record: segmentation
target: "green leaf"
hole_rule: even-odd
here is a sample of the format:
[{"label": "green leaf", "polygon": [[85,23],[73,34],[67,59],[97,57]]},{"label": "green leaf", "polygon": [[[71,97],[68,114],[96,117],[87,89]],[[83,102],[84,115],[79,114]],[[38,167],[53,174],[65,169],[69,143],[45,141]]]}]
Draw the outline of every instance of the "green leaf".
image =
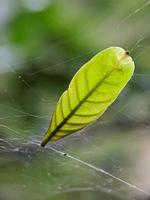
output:
[{"label": "green leaf", "polygon": [[65,91],[60,98],[53,113],[49,128],[48,129],[41,144],[44,147],[48,141],[56,141],[83,128],[100,117],[105,111],[114,101],[130,79],[133,74],[134,70],[134,63],[132,59],[125,50],[119,47],[111,47],[102,51],[92,58],[90,61],[83,65],[70,82],[68,90]]}]

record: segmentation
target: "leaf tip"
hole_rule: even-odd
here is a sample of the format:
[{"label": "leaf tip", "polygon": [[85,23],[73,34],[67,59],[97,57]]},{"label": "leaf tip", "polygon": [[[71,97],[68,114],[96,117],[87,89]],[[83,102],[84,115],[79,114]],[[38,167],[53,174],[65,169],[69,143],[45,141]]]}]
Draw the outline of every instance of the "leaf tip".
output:
[{"label": "leaf tip", "polygon": [[129,55],[130,54],[129,51],[125,51],[126,55]]}]

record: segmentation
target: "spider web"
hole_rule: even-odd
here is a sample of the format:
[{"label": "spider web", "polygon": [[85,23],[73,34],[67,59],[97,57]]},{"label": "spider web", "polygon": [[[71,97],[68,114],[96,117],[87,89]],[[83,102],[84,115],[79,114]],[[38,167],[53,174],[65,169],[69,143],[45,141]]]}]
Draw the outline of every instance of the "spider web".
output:
[{"label": "spider web", "polygon": [[[2,102],[0,105],[0,124],[1,138],[0,142],[1,158],[1,188],[0,190],[2,199],[69,199],[73,199],[74,195],[80,199],[139,199],[148,200],[150,197],[150,179],[149,170],[150,162],[149,155],[150,151],[149,144],[149,136],[150,118],[148,110],[150,105],[150,75],[149,70],[136,70],[130,84],[122,93],[116,103],[112,105],[102,118],[98,120],[88,127],[55,143],[49,143],[45,149],[41,148],[39,144],[44,133],[48,126],[50,116],[58,98],[66,87],[69,80],[67,79],[64,85],[60,87],[59,80],[57,84],[57,91],[53,91],[53,82],[51,82],[50,90],[45,90],[44,85],[40,86],[34,84],[34,79],[44,72],[46,74],[50,69],[55,75],[58,69],[61,74],[69,72],[69,79],[73,74],[68,66],[78,66],[86,61],[101,49],[95,49],[94,51],[90,49],[86,52],[51,65],[46,65],[39,69],[34,69],[34,71],[21,71],[18,67],[22,65],[42,60],[47,53],[45,51],[42,56],[35,56],[30,59],[28,58],[20,62],[8,64],[7,60],[2,59],[1,64],[5,70],[0,74],[2,82],[1,89]],[[133,3],[133,8],[129,10],[129,14],[122,15],[116,25],[112,29],[112,34],[115,38],[109,40],[108,33],[101,43],[105,47],[116,44],[117,39],[119,45],[123,44],[125,48],[129,50],[134,59],[136,65],[140,66],[148,56],[150,52],[149,38],[150,36],[150,26],[142,25],[144,31],[140,30],[131,46],[127,46],[128,42],[122,40],[117,32],[121,29],[125,30],[135,17],[141,20],[140,15],[146,9],[150,9],[150,1],[139,2],[135,5]],[[24,102],[20,105],[13,92],[10,83],[4,82],[10,77],[16,80],[16,86],[21,85],[22,89],[27,88],[29,92]],[[121,5],[116,0],[107,6],[116,6]],[[99,33],[91,32],[89,38],[94,40],[93,35],[94,33],[96,38]],[[81,30],[80,34],[84,33],[86,26]],[[104,25],[104,31],[108,31]],[[96,24],[97,20],[91,23]],[[77,68],[72,71],[77,71]],[[135,93],[132,92],[136,89]]]}]

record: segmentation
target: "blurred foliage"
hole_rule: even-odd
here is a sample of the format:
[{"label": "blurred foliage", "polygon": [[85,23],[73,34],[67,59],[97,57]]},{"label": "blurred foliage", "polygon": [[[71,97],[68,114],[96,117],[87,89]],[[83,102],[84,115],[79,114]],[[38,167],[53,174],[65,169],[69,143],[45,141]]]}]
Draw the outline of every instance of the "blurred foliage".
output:
[{"label": "blurred foliage", "polygon": [[[71,78],[81,65],[102,49],[112,46],[120,46],[129,50],[131,55],[135,61],[136,66],[136,70],[133,78],[115,103],[104,116],[102,119],[83,131],[83,135],[77,134],[77,137],[71,136],[57,144],[65,146],[65,150],[70,149],[83,159],[101,166],[115,174],[120,175],[120,169],[123,168],[122,176],[130,180],[130,173],[134,176],[131,169],[135,167],[136,174],[137,160],[133,160],[130,156],[130,149],[134,140],[138,150],[142,142],[143,145],[143,152],[148,152],[148,148],[145,142],[149,132],[150,118],[150,67],[149,63],[150,47],[150,28],[149,24],[150,14],[150,5],[147,0],[122,0],[81,0],[0,0],[0,112],[0,134],[3,142],[1,146],[2,152],[0,181],[2,194],[0,195],[3,200],[32,199],[49,199],[48,197],[55,199],[52,195],[61,190],[60,196],[56,196],[56,199],[87,199],[87,193],[90,199],[112,199],[133,199],[125,188],[123,192],[120,185],[110,183],[105,179],[93,174],[89,176],[89,171],[84,168],[77,170],[72,162],[68,163],[58,156],[54,155],[50,155],[39,148],[35,150],[23,146],[23,153],[14,150],[21,141],[36,139],[45,132],[49,123],[49,118],[60,95],[66,89]],[[137,183],[141,182],[141,186],[150,188],[146,180],[150,178],[146,173],[140,177],[131,179]],[[121,197],[102,189],[108,185],[114,188],[120,188]],[[100,191],[98,192],[89,189],[72,191],[72,187],[79,188],[85,187],[95,188]],[[28,151],[32,152],[32,162],[28,156]],[[136,151],[133,144],[132,150],[136,156]],[[145,169],[142,165],[140,168],[144,174]],[[13,141],[12,145],[4,141]],[[115,167],[116,161],[120,163]],[[64,195],[61,187],[64,187]],[[90,182],[95,184],[89,186]],[[100,159],[100,152],[103,152]],[[95,187],[99,185],[103,188]]]},{"label": "blurred foliage", "polygon": [[[149,6],[142,7],[146,1],[142,2],[137,0],[131,2],[128,0],[121,2],[116,0],[106,1],[94,1],[90,0],[86,1],[62,0],[46,0],[42,1],[28,0],[14,1],[7,0],[0,3],[1,13],[1,23],[0,70],[0,77],[1,104],[5,105],[7,110],[15,106],[25,112],[32,113],[36,115],[49,115],[53,108],[52,102],[56,101],[61,93],[65,90],[72,76],[83,63],[89,59],[96,53],[104,48],[111,46],[120,46],[133,51],[131,52],[136,64],[136,73],[146,74],[150,72],[149,63],[149,55],[150,51],[148,47],[150,39],[150,29],[147,25],[149,22]],[[144,92],[145,98],[149,98],[144,90],[149,91],[150,87],[149,77],[135,75],[133,79],[134,83],[130,82],[130,88],[126,89],[125,94],[126,98],[121,104],[128,100],[128,93]],[[15,127],[14,124],[18,127],[18,121],[19,120],[22,128],[23,124],[34,127],[35,121],[28,116],[21,119],[17,119],[17,121],[13,120],[13,124],[10,122],[6,123]],[[3,117],[8,114],[3,107],[1,116]],[[146,112],[144,112],[144,120],[150,115]],[[149,102],[146,106],[150,107]]]}]

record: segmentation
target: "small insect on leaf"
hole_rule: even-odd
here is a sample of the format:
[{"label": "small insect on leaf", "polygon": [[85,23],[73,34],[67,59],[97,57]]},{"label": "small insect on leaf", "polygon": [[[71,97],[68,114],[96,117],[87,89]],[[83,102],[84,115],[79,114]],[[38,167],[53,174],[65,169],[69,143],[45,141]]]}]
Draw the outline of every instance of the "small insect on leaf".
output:
[{"label": "small insect on leaf", "polygon": [[119,47],[111,47],[102,51],[96,55],[89,61],[80,68],[71,81],[67,90],[63,93],[58,102],[52,116],[49,128],[45,134],[43,141],[41,142],[41,146],[45,146],[48,141],[56,141],[83,128],[100,117],[106,110],[114,101],[133,75],[134,69],[134,63],[128,52],[123,49]]}]

